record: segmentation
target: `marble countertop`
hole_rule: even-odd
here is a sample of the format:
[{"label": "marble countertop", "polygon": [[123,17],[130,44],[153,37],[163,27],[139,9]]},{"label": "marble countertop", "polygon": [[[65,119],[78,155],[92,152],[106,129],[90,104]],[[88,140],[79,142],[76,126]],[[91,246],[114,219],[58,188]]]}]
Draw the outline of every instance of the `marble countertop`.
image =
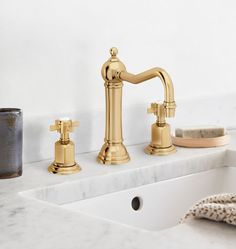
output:
[{"label": "marble countertop", "polygon": [[[81,173],[75,175],[63,176],[49,174],[46,169],[51,161],[44,161],[25,165],[22,177],[0,181],[0,249],[14,249],[18,248],[29,249],[65,248],[70,249],[78,248],[85,249],[112,249],[171,248],[201,249],[213,247],[217,249],[235,248],[236,240],[236,228],[229,225],[202,220],[194,220],[165,230],[153,232],[133,228],[99,219],[83,214],[63,209],[56,205],[23,196],[26,190],[28,194],[32,189],[45,188],[51,188],[55,185],[77,181],[78,185],[77,193],[83,198],[91,197],[176,177],[207,170],[228,165],[236,167],[236,136],[232,133],[231,146],[206,149],[190,149],[178,148],[178,153],[165,157],[156,157],[147,155],[143,153],[144,144],[128,147],[131,158],[130,162],[126,165],[110,167],[102,166],[96,163],[96,153],[79,154],[77,160],[82,167]],[[52,203],[60,202],[57,198],[52,197]]]}]

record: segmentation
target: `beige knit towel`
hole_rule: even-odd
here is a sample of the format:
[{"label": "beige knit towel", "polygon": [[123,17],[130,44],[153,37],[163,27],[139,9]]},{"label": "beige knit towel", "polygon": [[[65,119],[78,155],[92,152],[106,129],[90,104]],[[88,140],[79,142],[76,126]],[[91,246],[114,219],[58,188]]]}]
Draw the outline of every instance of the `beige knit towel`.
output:
[{"label": "beige knit towel", "polygon": [[232,225],[236,225],[236,194],[232,194],[226,193],[224,194],[212,195],[201,200],[191,208],[181,220],[180,222],[182,223],[186,221],[187,219],[192,218],[204,218],[216,221],[220,221],[225,222]]}]

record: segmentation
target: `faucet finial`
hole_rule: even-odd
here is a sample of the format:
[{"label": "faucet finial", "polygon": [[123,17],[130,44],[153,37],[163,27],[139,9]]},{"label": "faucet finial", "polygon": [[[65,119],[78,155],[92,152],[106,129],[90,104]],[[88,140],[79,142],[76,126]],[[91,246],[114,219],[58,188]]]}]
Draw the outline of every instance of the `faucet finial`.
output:
[{"label": "faucet finial", "polygon": [[118,53],[118,49],[115,47],[113,47],[110,49],[110,53],[112,57],[115,57]]},{"label": "faucet finial", "polygon": [[122,82],[118,79],[117,78],[117,72],[126,71],[126,69],[124,65],[119,59],[119,58],[115,56],[118,54],[118,50],[116,47],[112,47],[111,49],[110,47],[110,53],[111,57],[103,64],[101,72],[102,76],[105,81],[106,82],[115,83]]}]

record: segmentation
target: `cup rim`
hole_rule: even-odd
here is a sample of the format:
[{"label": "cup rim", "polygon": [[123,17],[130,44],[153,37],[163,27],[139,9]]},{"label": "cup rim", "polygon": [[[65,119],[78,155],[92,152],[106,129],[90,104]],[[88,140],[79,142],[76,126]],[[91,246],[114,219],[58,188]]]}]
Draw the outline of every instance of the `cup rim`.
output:
[{"label": "cup rim", "polygon": [[20,113],[23,111],[19,108],[0,108],[0,116],[1,114],[16,113]]}]

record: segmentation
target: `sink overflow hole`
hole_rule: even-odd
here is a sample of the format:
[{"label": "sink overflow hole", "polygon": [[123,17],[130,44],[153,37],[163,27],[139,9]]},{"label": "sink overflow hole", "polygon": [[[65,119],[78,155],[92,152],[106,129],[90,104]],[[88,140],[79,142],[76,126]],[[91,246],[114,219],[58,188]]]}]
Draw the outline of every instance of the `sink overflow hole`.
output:
[{"label": "sink overflow hole", "polygon": [[141,197],[134,197],[132,200],[131,205],[133,209],[133,210],[138,211],[141,207],[141,202],[142,202],[140,198]]}]

